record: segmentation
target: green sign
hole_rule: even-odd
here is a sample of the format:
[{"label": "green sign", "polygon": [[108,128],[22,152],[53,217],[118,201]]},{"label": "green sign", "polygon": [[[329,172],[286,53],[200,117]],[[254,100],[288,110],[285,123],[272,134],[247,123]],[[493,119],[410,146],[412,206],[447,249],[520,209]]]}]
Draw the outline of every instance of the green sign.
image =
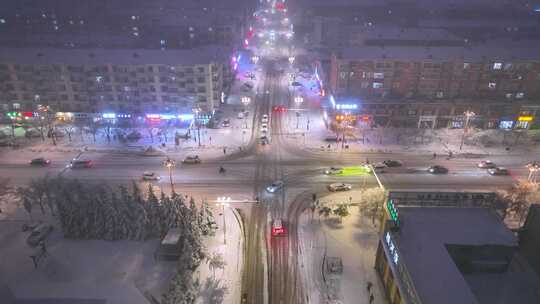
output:
[{"label": "green sign", "polygon": [[386,206],[388,211],[390,215],[391,220],[397,225],[399,225],[399,218],[398,216],[399,214],[397,209],[393,202],[391,199],[387,201],[387,205]]}]

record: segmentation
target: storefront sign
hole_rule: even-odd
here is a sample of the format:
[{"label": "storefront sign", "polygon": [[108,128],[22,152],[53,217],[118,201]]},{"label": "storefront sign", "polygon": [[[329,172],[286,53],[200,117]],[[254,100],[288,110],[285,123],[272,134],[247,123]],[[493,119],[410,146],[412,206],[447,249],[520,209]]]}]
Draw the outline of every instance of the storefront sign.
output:
[{"label": "storefront sign", "polygon": [[392,261],[396,266],[399,260],[399,255],[397,251],[397,248],[394,243],[390,234],[391,233],[387,231],[385,235],[385,241],[389,250],[391,257]]},{"label": "storefront sign", "polygon": [[519,118],[518,116],[518,121],[529,122],[533,120],[533,117],[531,116],[520,116]]}]

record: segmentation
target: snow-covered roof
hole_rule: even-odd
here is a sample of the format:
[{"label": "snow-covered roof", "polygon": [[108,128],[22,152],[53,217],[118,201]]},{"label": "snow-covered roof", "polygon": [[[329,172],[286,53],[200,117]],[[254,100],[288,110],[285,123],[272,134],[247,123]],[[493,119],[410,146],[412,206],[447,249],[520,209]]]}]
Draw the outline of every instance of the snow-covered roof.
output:
[{"label": "snow-covered roof", "polygon": [[218,46],[210,46],[184,50],[175,49],[171,50],[126,49],[65,49],[43,48],[0,48],[0,63],[29,64],[57,64],[80,65],[101,65],[105,64],[126,65],[133,65],[156,64],[179,65],[205,64],[213,62],[225,62],[232,52],[229,48]]},{"label": "snow-covered roof", "polygon": [[362,34],[367,39],[386,39],[409,40],[458,40],[463,41],[463,39],[451,33],[444,29],[438,28],[401,27],[389,26],[368,26],[355,24],[357,25],[349,25],[345,26],[345,29],[356,34]]},{"label": "snow-covered roof", "polygon": [[406,46],[391,46],[387,47],[371,46],[363,46],[361,47],[351,47],[343,49],[338,55],[338,58],[349,60],[415,60],[448,61],[461,59],[465,61],[474,62],[489,60],[511,61],[518,60],[527,60],[529,61],[540,60],[540,48],[531,46],[525,47],[514,47],[510,46],[505,48],[497,47],[480,46],[476,47],[428,47]]},{"label": "snow-covered roof", "polygon": [[504,225],[492,210],[484,208],[428,207],[411,207],[399,206],[400,229],[397,235],[397,245],[401,263],[405,263],[422,303],[452,304],[459,303],[479,303],[467,282],[447,250],[446,245],[470,245],[474,246],[487,245],[497,245],[514,247],[518,245],[516,237]]}]

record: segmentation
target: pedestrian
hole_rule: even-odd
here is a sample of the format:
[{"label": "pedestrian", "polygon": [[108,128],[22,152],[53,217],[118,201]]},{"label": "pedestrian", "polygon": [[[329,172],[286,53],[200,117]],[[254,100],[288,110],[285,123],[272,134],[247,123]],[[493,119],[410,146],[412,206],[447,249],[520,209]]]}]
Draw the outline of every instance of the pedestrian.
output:
[{"label": "pedestrian", "polygon": [[212,139],[211,135],[209,138],[209,142],[211,146]]},{"label": "pedestrian", "polygon": [[223,153],[225,156],[226,152],[226,147],[223,147]]},{"label": "pedestrian", "polygon": [[374,298],[373,294],[370,294],[369,301],[370,304],[373,303],[374,299]]},{"label": "pedestrian", "polygon": [[433,153],[433,159],[436,159],[437,155],[436,153]]},{"label": "pedestrian", "polygon": [[367,288],[368,292],[371,292],[371,290],[373,283],[370,281],[368,281],[367,284]]},{"label": "pedestrian", "polygon": [[369,165],[370,163],[368,158],[366,156],[366,164]]}]

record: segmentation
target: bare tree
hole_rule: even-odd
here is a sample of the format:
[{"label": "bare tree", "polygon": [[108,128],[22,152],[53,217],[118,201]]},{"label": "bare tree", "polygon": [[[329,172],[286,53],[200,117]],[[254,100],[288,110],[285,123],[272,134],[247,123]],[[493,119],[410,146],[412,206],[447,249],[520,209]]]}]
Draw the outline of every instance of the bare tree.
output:
[{"label": "bare tree", "polygon": [[508,190],[502,190],[497,192],[498,198],[500,200],[506,204],[506,209],[505,216],[508,214],[512,216],[518,220],[518,226],[521,226],[527,214],[529,207],[532,203],[536,203],[540,202],[540,185],[522,181],[512,186],[512,188]]},{"label": "bare tree", "polygon": [[207,258],[207,262],[211,271],[212,271],[213,275],[214,279],[215,277],[215,273],[216,269],[220,269],[223,270],[226,264],[226,263],[223,258],[223,255],[217,252],[212,253],[214,254],[208,256]]},{"label": "bare tree", "polygon": [[360,211],[366,215],[371,216],[373,225],[375,223],[375,219],[380,216],[383,209],[383,204],[385,200],[385,193],[381,188],[376,187],[374,188],[369,188],[363,191],[359,198],[359,203]]},{"label": "bare tree", "polygon": [[344,203],[342,203],[338,205],[332,212],[339,217],[341,223],[343,218],[349,215],[348,206]]}]

